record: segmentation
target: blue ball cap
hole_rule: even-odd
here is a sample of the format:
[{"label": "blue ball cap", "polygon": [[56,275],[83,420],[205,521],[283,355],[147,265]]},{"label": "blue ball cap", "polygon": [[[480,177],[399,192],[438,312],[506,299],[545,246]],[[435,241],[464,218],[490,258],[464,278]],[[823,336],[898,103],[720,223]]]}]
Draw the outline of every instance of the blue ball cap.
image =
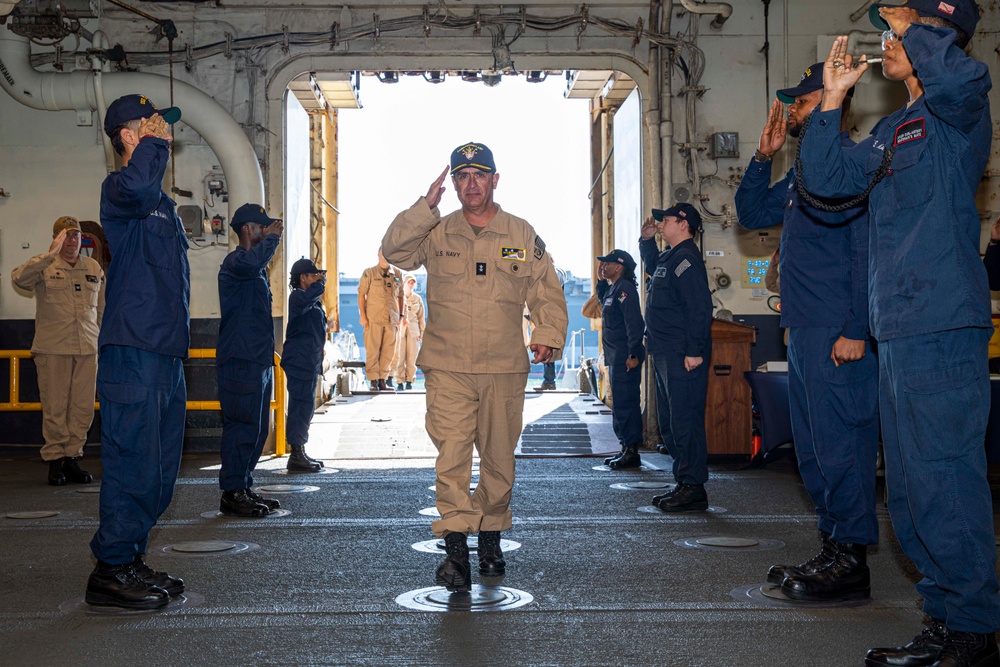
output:
[{"label": "blue ball cap", "polygon": [[476,168],[482,171],[492,173],[496,172],[496,168],[492,152],[489,148],[482,144],[474,142],[470,142],[460,146],[454,150],[451,156],[451,174],[468,167]]},{"label": "blue ball cap", "polygon": [[[820,62],[812,65],[804,71],[797,86],[776,91],[777,98],[784,104],[793,104],[798,97],[824,88],[823,79],[823,73],[824,63]],[[853,96],[855,91],[853,86],[846,95]]]},{"label": "blue ball cap", "polygon": [[230,223],[233,230],[238,232],[241,227],[247,223],[255,223],[267,226],[282,218],[272,218],[268,216],[264,208],[258,204],[248,203],[243,205],[235,212]]},{"label": "blue ball cap", "polygon": [[155,114],[159,114],[168,124],[175,124],[181,117],[180,108],[174,107],[163,109],[157,109],[145,95],[133,94],[118,98],[108,107],[104,120],[104,130],[110,137],[116,128],[130,121],[142,118],[148,118]]},{"label": "blue ball cap", "polygon": [[325,274],[327,271],[319,269],[309,258],[302,258],[293,263],[290,273],[293,275],[311,274],[318,273]]},{"label": "blue ball cap", "polygon": [[652,209],[652,215],[656,221],[660,222],[666,217],[675,217],[688,223],[689,230],[693,234],[701,228],[702,224],[702,219],[700,214],[694,206],[685,202],[681,202],[667,209]]},{"label": "blue ball cap", "polygon": [[613,251],[604,256],[595,257],[598,261],[608,263],[617,263],[629,270],[634,270],[636,267],[636,263],[629,253],[620,249],[614,249]]},{"label": "blue ball cap", "polygon": [[904,7],[915,10],[919,14],[927,16],[936,16],[948,20],[964,31],[970,40],[973,36],[980,18],[979,6],[972,0],[904,0],[900,5],[881,3],[872,4],[869,10],[869,19],[874,26],[882,30],[889,30],[889,25],[879,13],[879,8]]}]

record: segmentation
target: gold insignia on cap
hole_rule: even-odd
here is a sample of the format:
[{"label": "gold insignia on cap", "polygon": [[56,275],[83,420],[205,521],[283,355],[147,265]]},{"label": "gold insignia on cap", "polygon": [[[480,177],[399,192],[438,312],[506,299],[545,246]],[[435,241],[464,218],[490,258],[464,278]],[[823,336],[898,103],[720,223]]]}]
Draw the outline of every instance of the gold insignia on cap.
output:
[{"label": "gold insignia on cap", "polygon": [[140,104],[144,105],[148,103],[148,99],[146,96],[142,95],[141,97],[140,95]]},{"label": "gold insignia on cap", "polygon": [[807,68],[804,73],[801,80],[804,80],[809,77],[812,73],[811,68]]},{"label": "gold insignia on cap", "polygon": [[473,143],[471,143],[456,149],[456,153],[460,153],[468,160],[472,160],[477,154],[483,150],[483,147]]}]

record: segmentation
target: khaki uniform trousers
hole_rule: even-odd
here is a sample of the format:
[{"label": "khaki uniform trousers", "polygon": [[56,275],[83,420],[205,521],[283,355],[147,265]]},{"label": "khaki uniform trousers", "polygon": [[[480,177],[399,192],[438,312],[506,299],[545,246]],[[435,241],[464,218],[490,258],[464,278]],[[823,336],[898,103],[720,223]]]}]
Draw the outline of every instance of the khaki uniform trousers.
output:
[{"label": "khaki uniform trousers", "polygon": [[[458,373],[434,369],[424,369],[427,395],[426,430],[438,452],[436,463],[436,506],[442,518],[431,523],[434,536],[443,537],[452,532],[502,531],[512,527],[512,514],[509,508],[515,471],[514,452],[521,433],[527,373],[476,374]],[[480,481],[475,491],[470,493],[471,470],[474,446],[480,456]]]},{"label": "khaki uniform trousers", "polygon": [[[412,382],[415,380],[416,368],[416,360],[418,349],[418,342],[419,332],[416,324],[412,324],[407,327],[407,333],[400,336],[400,339],[397,346],[397,363],[395,367],[394,377],[405,382]],[[414,334],[409,334],[410,330],[413,330]]]},{"label": "khaki uniform trousers", "polygon": [[96,391],[97,355],[59,355],[37,354],[35,358],[43,421],[42,430],[45,443],[41,450],[43,461],[50,461],[65,457],[77,458],[82,455],[88,431],[93,421]]},{"label": "khaki uniform trousers", "polygon": [[364,330],[364,337],[366,360],[365,368],[366,376],[369,381],[386,379],[391,371],[391,365],[395,350],[397,325],[379,325],[371,324]]}]

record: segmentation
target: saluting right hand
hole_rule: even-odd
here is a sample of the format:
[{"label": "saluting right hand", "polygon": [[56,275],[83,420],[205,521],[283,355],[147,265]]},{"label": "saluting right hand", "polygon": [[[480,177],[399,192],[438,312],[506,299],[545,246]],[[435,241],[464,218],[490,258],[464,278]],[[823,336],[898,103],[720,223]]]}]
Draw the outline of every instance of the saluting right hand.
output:
[{"label": "saluting right hand", "polygon": [[140,139],[147,135],[153,135],[157,137],[171,142],[173,138],[169,133],[169,127],[159,114],[153,114],[151,117],[142,119],[137,131]]},{"label": "saluting right hand", "polygon": [[63,228],[54,238],[46,255],[46,257],[55,257],[61,250],[67,236],[68,230]]},{"label": "saluting right hand", "polygon": [[646,240],[653,238],[657,231],[657,224],[654,218],[650,216],[645,219],[641,228],[641,239]]},{"label": "saluting right hand", "polygon": [[429,208],[433,208],[437,207],[441,200],[442,196],[446,189],[443,185],[449,171],[450,167],[446,166],[444,170],[436,180],[432,184],[427,192],[426,199]]},{"label": "saluting right hand", "polygon": [[272,234],[276,234],[281,236],[283,229],[283,221],[279,219],[274,221],[270,225],[266,226],[263,230],[265,236]]},{"label": "saluting right hand", "polygon": [[853,56],[847,53],[848,41],[848,36],[838,36],[834,42],[827,59],[824,64],[824,103],[828,97],[838,102],[842,102],[847,93],[870,67],[866,60],[862,59],[857,67],[853,66]]},{"label": "saluting right hand", "polygon": [[767,156],[774,156],[781,148],[785,142],[787,130],[787,123],[784,113],[784,104],[778,99],[774,99],[768,117],[761,136],[758,148],[759,152]]}]

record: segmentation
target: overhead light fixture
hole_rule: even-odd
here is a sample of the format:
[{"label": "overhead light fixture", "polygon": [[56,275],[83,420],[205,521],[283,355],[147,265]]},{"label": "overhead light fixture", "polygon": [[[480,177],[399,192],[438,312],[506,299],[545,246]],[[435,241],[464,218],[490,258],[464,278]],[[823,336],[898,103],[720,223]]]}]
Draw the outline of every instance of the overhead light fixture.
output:
[{"label": "overhead light fixture", "polygon": [[479,72],[475,71],[460,71],[459,75],[463,81],[476,83],[480,81]]},{"label": "overhead light fixture", "polygon": [[398,82],[398,76],[396,72],[390,71],[385,71],[383,72],[377,72],[377,78],[383,83],[392,84]]},{"label": "overhead light fixture", "polygon": [[423,73],[423,76],[425,80],[433,84],[438,84],[443,83],[446,75],[443,71],[428,71]]},{"label": "overhead light fixture", "polygon": [[494,71],[484,71],[481,76],[482,82],[489,87],[494,87],[500,84],[502,77],[502,73]]},{"label": "overhead light fixture", "polygon": [[547,72],[541,71],[528,71],[526,78],[527,82],[534,83],[540,83],[545,81],[548,75]]}]

